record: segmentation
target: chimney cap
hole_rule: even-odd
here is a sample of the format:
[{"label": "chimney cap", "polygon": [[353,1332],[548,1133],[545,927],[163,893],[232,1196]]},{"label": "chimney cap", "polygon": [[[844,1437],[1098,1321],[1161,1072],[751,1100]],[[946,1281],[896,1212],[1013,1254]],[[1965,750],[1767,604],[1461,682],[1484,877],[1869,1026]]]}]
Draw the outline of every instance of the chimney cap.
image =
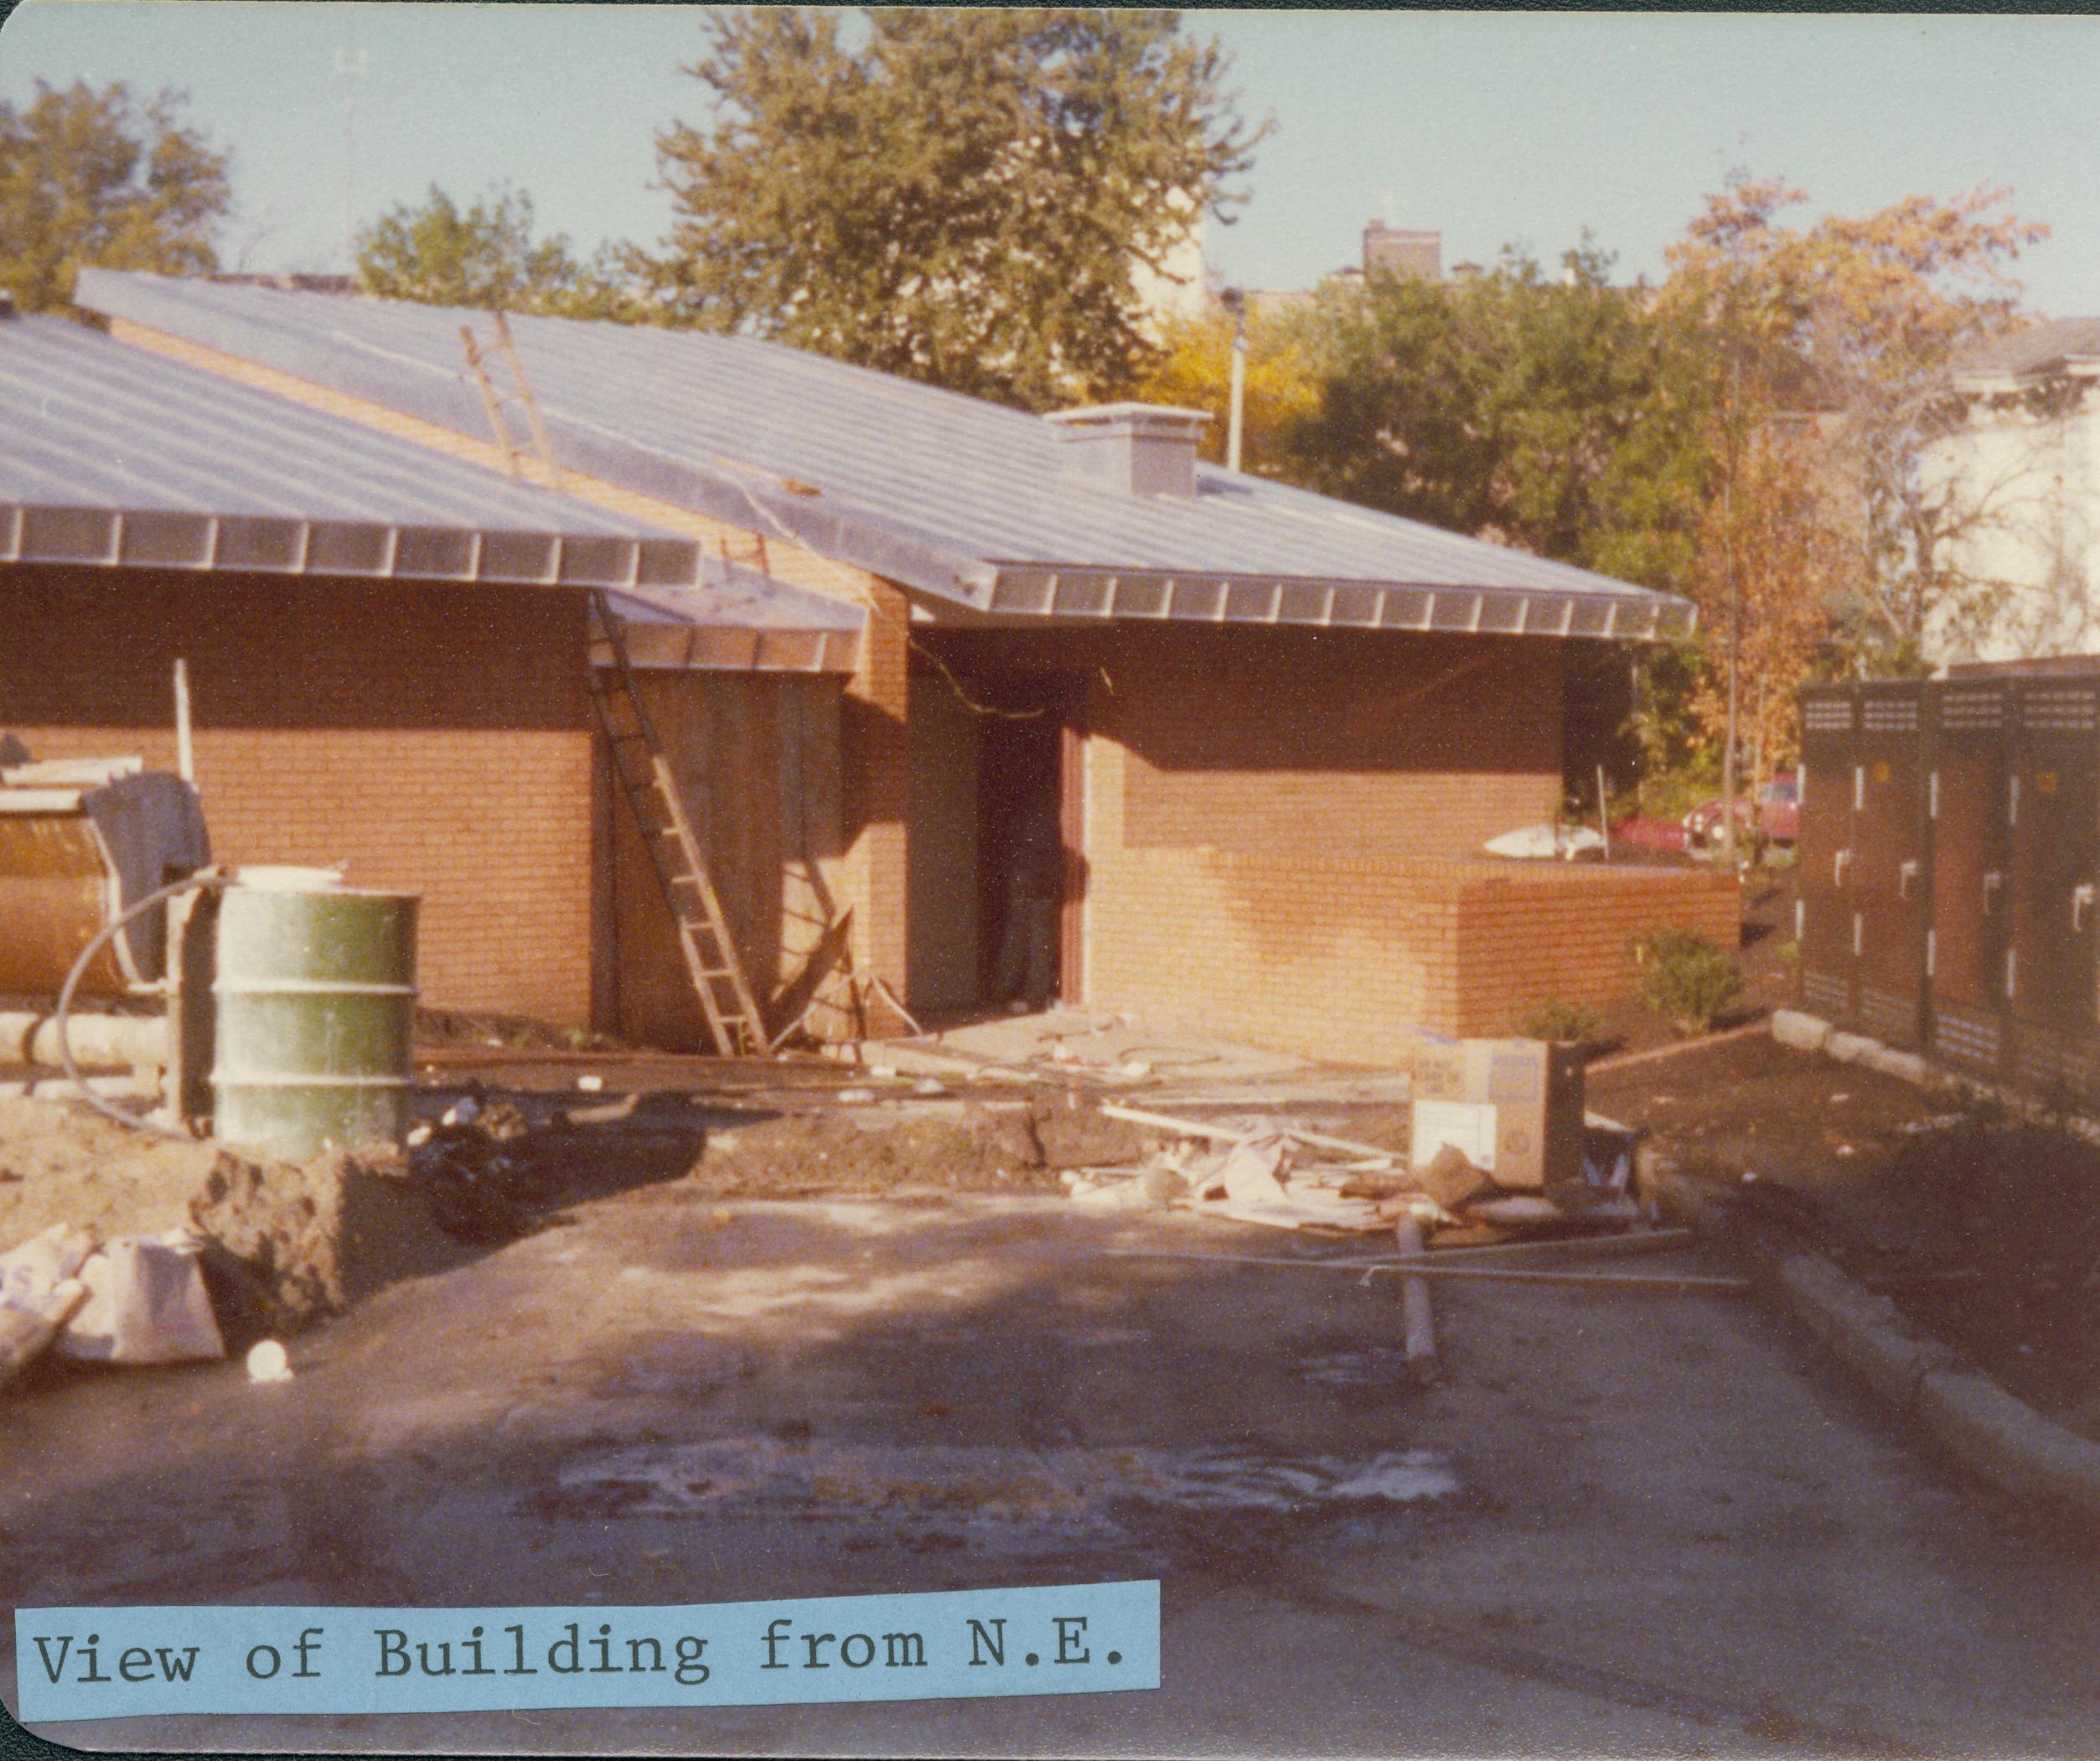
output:
[{"label": "chimney cap", "polygon": [[1050,412],[1043,418],[1070,432],[1120,431],[1162,438],[1194,437],[1199,426],[1213,419],[1210,412],[1187,408],[1133,401],[1121,401]]},{"label": "chimney cap", "polygon": [[1207,412],[1125,401],[1053,412],[1045,418],[1057,428],[1062,471],[1068,478],[1124,493],[1192,497],[1197,493],[1194,461],[1202,426],[1212,419]]}]

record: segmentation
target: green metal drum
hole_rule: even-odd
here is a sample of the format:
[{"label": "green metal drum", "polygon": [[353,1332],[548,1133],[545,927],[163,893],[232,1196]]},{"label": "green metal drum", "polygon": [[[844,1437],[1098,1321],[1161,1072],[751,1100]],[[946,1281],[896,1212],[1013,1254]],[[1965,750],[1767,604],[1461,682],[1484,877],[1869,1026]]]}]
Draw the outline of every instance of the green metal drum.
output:
[{"label": "green metal drum", "polygon": [[416,964],[416,896],[282,883],[266,886],[233,885],[222,895],[217,935],[214,1136],[223,1142],[290,1159],[375,1142],[401,1144],[407,1125]]}]

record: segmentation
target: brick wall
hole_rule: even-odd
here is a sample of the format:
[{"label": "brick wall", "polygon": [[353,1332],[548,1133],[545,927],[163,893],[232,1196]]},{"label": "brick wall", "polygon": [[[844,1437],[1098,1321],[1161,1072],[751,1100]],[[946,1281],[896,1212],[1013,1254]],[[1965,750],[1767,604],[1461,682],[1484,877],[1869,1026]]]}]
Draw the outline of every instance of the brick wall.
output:
[{"label": "brick wall", "polygon": [[[784,582],[866,607],[870,619],[857,671],[846,684],[841,719],[843,851],[822,861],[819,891],[853,915],[853,960],[859,972],[885,977],[901,997],[907,992],[903,720],[906,712],[907,601],[898,588],[863,570],[768,535],[757,534],[682,506],[566,469],[551,479],[535,459],[527,458],[526,474],[577,498],[686,537]],[[340,417],[499,471],[509,463],[492,440],[469,436],[125,319],[110,326],[115,338]]]},{"label": "brick wall", "polygon": [[1420,1027],[1459,1037],[1504,1034],[1527,1009],[1549,997],[1601,1004],[1627,994],[1633,979],[1627,942],[1637,931],[1668,925],[1696,929],[1732,949],[1737,940],[1741,899],[1733,878],[1700,871],[1563,868],[1512,877],[1498,864],[1250,855],[1213,850],[1151,848],[1096,853],[1089,903],[1088,1003],[1280,1049],[1347,1063],[1399,1064],[1409,1059]]},{"label": "brick wall", "polygon": [[101,572],[0,568],[0,728],[15,730],[39,758],[136,753],[158,769],[174,767],[171,666],[178,655],[189,662],[198,780],[218,860],[346,865],[352,884],[422,893],[420,984],[430,1006],[517,1013],[561,1023],[585,1022],[591,1007],[592,738],[583,682],[582,601],[566,593],[364,583],[117,576]]},{"label": "brick wall", "polygon": [[[1403,1063],[1423,1028],[1452,1035],[1499,1034],[1546,997],[1604,1003],[1631,990],[1630,937],[1665,925],[1695,929],[1732,949],[1739,938],[1740,892],[1733,878],[1699,871],[1508,865],[1477,858],[1480,839],[1534,816],[1557,785],[1560,660],[1554,644],[1503,642],[1515,656],[1473,643],[1396,658],[1390,676],[1353,663],[1311,677],[1310,691],[1249,667],[1235,688],[1193,669],[1149,702],[1127,678],[1099,715],[1084,747],[1089,888],[1085,905],[1085,1001],[1308,1055],[1347,1062]],[[1428,726],[1403,727],[1409,690],[1440,712]],[[1379,715],[1389,717],[1390,762],[1376,765]],[[1237,741],[1247,768],[1236,773],[1227,761]]]},{"label": "brick wall", "polygon": [[1557,642],[1348,632],[1182,629],[1148,633],[1094,694],[1096,723],[1125,748],[1124,836],[1127,843],[1325,856],[1470,857],[1487,837],[1544,816],[1560,791],[1562,661]]}]

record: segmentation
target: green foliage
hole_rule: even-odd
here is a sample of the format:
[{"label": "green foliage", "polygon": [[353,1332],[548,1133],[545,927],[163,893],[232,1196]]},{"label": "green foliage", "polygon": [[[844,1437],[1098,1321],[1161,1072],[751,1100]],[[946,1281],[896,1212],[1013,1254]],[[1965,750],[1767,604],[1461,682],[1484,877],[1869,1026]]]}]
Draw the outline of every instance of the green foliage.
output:
[{"label": "green foliage", "polygon": [[1639,994],[1647,1005],[1668,1019],[1679,1033],[1689,1036],[1708,1031],[1716,1017],[1743,991],[1744,976],[1735,959],[1699,933],[1676,928],[1647,932],[1633,938],[1632,950],[1639,974]]},{"label": "green foliage", "polygon": [[685,70],[708,88],[716,108],[708,130],[677,123],[658,137],[659,172],[675,201],[675,225],[655,256],[636,259],[671,311],[685,322],[773,337],[820,353],[1022,407],[1039,409],[1124,391],[1158,358],[1143,322],[1139,265],[1159,271],[1207,211],[1225,217],[1264,130],[1245,127],[1223,83],[1230,62],[1218,44],[1182,39],[1176,13],[1130,10],[872,8],[858,17],[789,8],[731,11],[704,17],[705,54]]},{"label": "green foliage", "polygon": [[1605,1017],[1597,1008],[1555,997],[1543,1001],[1519,1018],[1518,1033],[1524,1038],[1546,1041],[1586,1044],[1595,1040],[1604,1028]]},{"label": "green foliage", "polygon": [[532,199],[522,191],[494,189],[463,210],[435,184],[421,207],[397,205],[357,236],[357,268],[364,291],[382,297],[550,315],[631,319],[640,315],[639,298],[612,251],[604,251],[587,264],[573,259],[566,235],[534,241]]},{"label": "green foliage", "polygon": [[39,80],[26,108],[0,99],[0,286],[23,312],[64,308],[70,300],[78,269],[91,267],[175,274],[203,274],[217,267],[214,238],[232,205],[228,155],[213,150],[204,136],[178,122],[184,97],[170,90],[142,101],[122,81],[96,90],[82,80],[60,89]]},{"label": "green foliage", "polygon": [[1678,414],[1693,399],[1678,381],[1694,359],[1652,314],[1647,289],[1611,285],[1611,260],[1587,245],[1564,257],[1562,278],[1549,279],[1532,258],[1508,251],[1493,271],[1441,282],[1375,272],[1361,285],[1329,284],[1306,322],[1318,361],[1319,405],[1295,439],[1303,478],[1315,487],[1357,502],[1652,584],[1673,585],[1690,566],[1700,473],[1689,453],[1698,437]]}]

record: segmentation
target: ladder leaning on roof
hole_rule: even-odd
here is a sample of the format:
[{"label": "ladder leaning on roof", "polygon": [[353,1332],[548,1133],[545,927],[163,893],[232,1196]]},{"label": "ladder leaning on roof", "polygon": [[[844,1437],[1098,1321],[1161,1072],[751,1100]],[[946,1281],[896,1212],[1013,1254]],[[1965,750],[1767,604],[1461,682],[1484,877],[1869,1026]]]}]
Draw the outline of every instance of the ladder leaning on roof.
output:
[{"label": "ladder leaning on roof", "polygon": [[514,387],[513,396],[499,396],[489,370],[487,356],[469,324],[459,326],[467,365],[478,391],[497,445],[504,455],[506,468],[512,477],[523,478],[524,448],[513,439],[503,414],[504,405],[515,401],[523,407],[535,450],[546,474],[547,485],[559,489],[564,487],[562,474],[555,458],[551,438],[527,380],[504,312],[494,311],[497,350],[508,369]]},{"label": "ladder leaning on roof", "polygon": [[610,754],[614,776],[629,803],[673,918],[685,962],[715,1045],[723,1055],[768,1056],[771,1052],[758,1006],[746,975],[670,764],[639,697],[619,624],[604,593],[589,594],[589,679],[592,702]]}]

